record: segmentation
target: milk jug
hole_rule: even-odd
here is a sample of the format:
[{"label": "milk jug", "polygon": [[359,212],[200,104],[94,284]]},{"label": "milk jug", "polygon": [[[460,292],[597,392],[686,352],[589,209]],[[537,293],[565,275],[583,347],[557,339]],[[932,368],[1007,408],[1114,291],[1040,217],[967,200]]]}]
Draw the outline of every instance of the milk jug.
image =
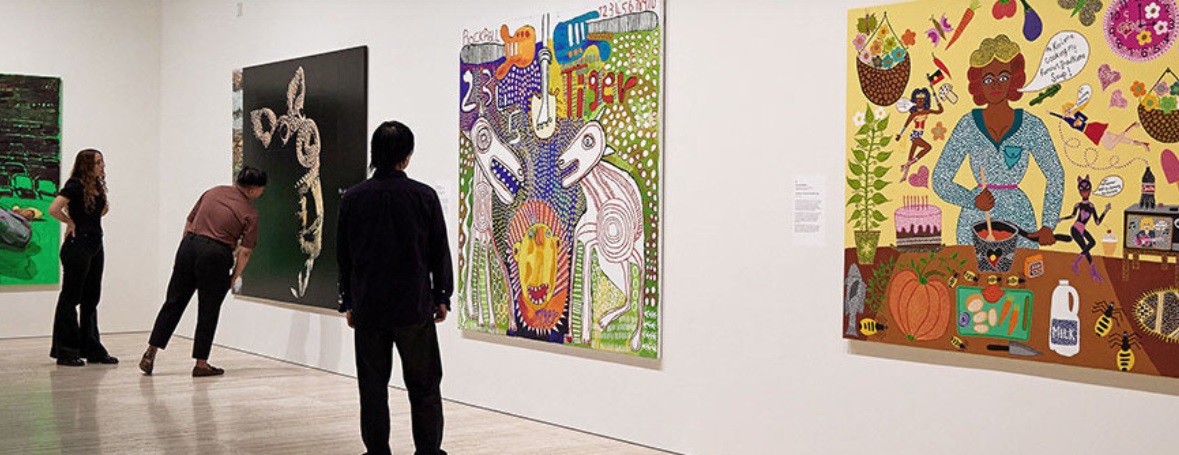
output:
[{"label": "milk jug", "polygon": [[1049,346],[1051,350],[1065,357],[1072,357],[1080,351],[1079,342],[1080,330],[1078,312],[1080,306],[1078,293],[1075,288],[1070,286],[1068,280],[1060,280],[1052,295],[1051,316],[1049,335]]}]

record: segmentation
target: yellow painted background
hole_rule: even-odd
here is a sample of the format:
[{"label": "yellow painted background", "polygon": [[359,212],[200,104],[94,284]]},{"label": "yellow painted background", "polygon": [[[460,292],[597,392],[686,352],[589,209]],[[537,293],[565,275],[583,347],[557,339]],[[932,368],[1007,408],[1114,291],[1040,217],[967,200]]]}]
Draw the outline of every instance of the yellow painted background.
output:
[{"label": "yellow painted background", "polygon": [[[1115,255],[1120,257],[1124,233],[1122,210],[1139,202],[1144,165],[1139,161],[1121,169],[1097,170],[1076,166],[1069,160],[1085,162],[1083,153],[1089,148],[1099,149],[1098,167],[1104,166],[1110,156],[1118,156],[1123,165],[1140,156],[1148,161],[1156,180],[1156,201],[1161,204],[1179,205],[1179,186],[1167,183],[1159,158],[1164,148],[1179,152],[1179,144],[1161,144],[1139,127],[1126,137],[1151,143],[1149,155],[1140,147],[1123,143],[1110,152],[1046,112],[1050,109],[1060,114],[1065,103],[1076,100],[1078,87],[1088,83],[1094,94],[1084,112],[1092,122],[1108,123],[1110,132],[1119,132],[1137,120],[1137,100],[1131,92],[1131,83],[1141,81],[1150,89],[1169,64],[1179,71],[1179,50],[1175,45],[1153,61],[1138,63],[1120,57],[1110,49],[1102,33],[1108,0],[1098,14],[1096,22],[1088,28],[1055,1],[1027,0],[1043,21],[1043,33],[1032,43],[1023,38],[1024,7],[1020,4],[1014,17],[996,20],[990,11],[996,0],[984,0],[958,41],[947,51],[945,47],[953,33],[935,47],[924,33],[933,26],[931,17],[940,19],[943,13],[956,29],[970,2],[966,0],[912,2],[849,10],[846,53],[847,73],[847,106],[844,154],[851,161],[856,130],[853,117],[867,107],[877,109],[862,92],[856,70],[857,51],[853,44],[858,19],[871,12],[883,23],[886,15],[898,37],[911,28],[917,35],[915,45],[908,48],[912,67],[904,98],[919,86],[928,86],[925,75],[936,70],[931,53],[945,63],[953,77],[946,80],[960,97],[957,104],[943,103],[945,113],[928,117],[924,137],[934,148],[911,168],[911,176],[923,165],[932,171],[943,148],[958,120],[976,107],[968,90],[969,56],[984,38],[1005,34],[1020,47],[1026,61],[1027,82],[1033,81],[1048,42],[1060,31],[1077,31],[1087,38],[1090,49],[1089,61],[1076,77],[1062,83],[1060,93],[1033,107],[1028,104],[1038,93],[1029,92],[1010,105],[1038,116],[1048,128],[1066,175],[1060,216],[1067,216],[1080,199],[1075,178],[1089,174],[1095,191],[1090,199],[1100,213],[1108,201],[1113,205],[1101,226],[1087,225],[1098,243],[1092,254],[1104,255],[1101,242],[1108,228],[1119,238]],[[890,168],[884,178],[892,183],[882,191],[891,200],[877,208],[889,218],[880,224],[880,247],[895,245],[894,211],[903,205],[903,196],[925,196],[942,210],[943,244],[956,245],[955,228],[960,208],[942,201],[931,188],[899,183],[901,165],[908,159],[910,125],[899,142],[894,141],[883,149],[894,152],[884,165]],[[1034,158],[1020,187],[1026,192],[1036,212],[1036,219],[1043,225],[1042,208],[1045,180]],[[1102,197],[1095,193],[1103,177],[1116,174],[1124,180],[1124,190],[1114,197]],[[887,134],[894,139],[909,114],[897,112],[896,105],[883,106],[890,119]],[[1104,92],[1096,73],[1104,62],[1123,75]],[[967,160],[954,180],[970,189],[976,185]],[[845,247],[854,248],[853,227],[849,220],[855,207],[845,208]],[[1111,95],[1120,88],[1128,103],[1126,108],[1109,107]],[[1079,252],[1075,243],[1057,243],[1046,250]],[[939,120],[947,130],[945,140],[934,140],[932,131]],[[1057,224],[1056,233],[1067,235],[1072,219]],[[1078,139],[1080,148],[1067,151],[1063,139]],[[844,181],[845,202],[854,192]],[[846,177],[853,177],[845,165]]]}]

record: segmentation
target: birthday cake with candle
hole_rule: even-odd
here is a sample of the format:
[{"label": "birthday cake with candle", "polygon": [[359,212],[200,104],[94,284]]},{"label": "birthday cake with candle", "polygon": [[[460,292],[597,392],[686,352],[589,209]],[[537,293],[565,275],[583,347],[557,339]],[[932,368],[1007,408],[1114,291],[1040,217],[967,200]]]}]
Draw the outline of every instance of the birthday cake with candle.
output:
[{"label": "birthday cake with candle", "polygon": [[903,206],[894,211],[894,219],[896,227],[896,239],[898,249],[909,251],[932,251],[942,248],[941,232],[942,234],[941,209],[928,203],[928,197],[905,197]]}]

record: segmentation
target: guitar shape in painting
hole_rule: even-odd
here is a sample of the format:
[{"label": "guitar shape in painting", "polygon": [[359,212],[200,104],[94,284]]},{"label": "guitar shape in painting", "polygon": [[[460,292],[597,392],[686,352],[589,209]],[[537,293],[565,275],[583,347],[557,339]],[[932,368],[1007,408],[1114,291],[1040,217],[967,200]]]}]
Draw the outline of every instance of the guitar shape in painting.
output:
[{"label": "guitar shape in painting", "polygon": [[658,26],[658,15],[650,11],[638,12],[606,19],[596,20],[601,15],[596,11],[592,11],[567,21],[559,22],[553,33],[553,46],[556,59],[560,64],[565,65],[575,62],[591,48],[596,46],[601,61],[607,61],[611,53],[611,47],[609,41],[615,34],[655,30]]},{"label": "guitar shape in painting", "polygon": [[552,136],[556,127],[556,97],[549,90],[550,65],[552,60],[552,53],[546,44],[549,16],[545,15],[542,21],[542,32],[545,36],[541,40],[542,45],[538,56],[541,73],[541,87],[539,93],[531,99],[530,118],[532,122],[532,126],[538,138],[546,139]]},{"label": "guitar shape in painting", "polygon": [[495,76],[497,80],[502,80],[513,66],[525,68],[531,64],[536,54],[536,36],[535,29],[531,26],[523,26],[513,34],[509,34],[509,30],[506,24],[501,26],[500,33],[504,43],[505,60],[496,70]]}]

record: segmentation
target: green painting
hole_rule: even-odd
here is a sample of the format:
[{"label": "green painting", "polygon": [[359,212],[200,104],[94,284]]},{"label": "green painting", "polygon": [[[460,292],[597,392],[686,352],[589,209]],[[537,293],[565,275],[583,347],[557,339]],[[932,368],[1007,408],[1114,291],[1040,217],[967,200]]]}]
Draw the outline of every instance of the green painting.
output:
[{"label": "green painting", "polygon": [[0,286],[57,284],[59,280],[58,254],[60,235],[60,224],[48,216],[48,207],[58,191],[60,171],[60,78],[0,74],[0,208],[3,212],[0,216]]}]

